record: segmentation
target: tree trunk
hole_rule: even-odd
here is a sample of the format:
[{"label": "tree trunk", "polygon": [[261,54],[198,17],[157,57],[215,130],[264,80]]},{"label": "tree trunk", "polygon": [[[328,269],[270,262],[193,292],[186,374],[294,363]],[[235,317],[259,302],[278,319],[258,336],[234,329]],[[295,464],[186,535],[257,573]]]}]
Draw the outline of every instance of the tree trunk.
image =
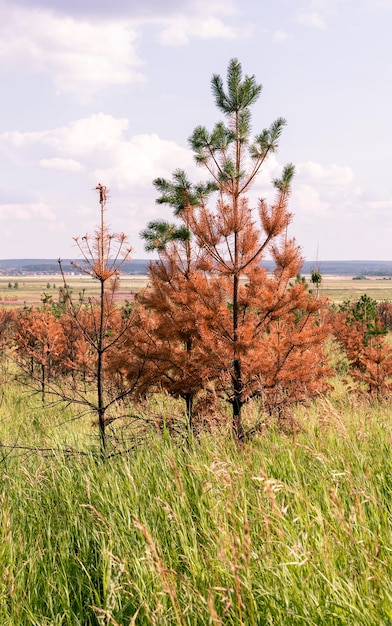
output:
[{"label": "tree trunk", "polygon": [[186,412],[188,424],[189,431],[193,431],[194,424],[193,423],[193,394],[186,394],[185,396],[186,408]]},{"label": "tree trunk", "polygon": [[46,380],[46,368],[44,363],[41,363],[41,392],[42,404],[46,403],[45,402],[45,394],[46,388],[45,390]]},{"label": "tree trunk", "polygon": [[106,444],[105,421],[105,412],[103,388],[103,375],[104,327],[105,302],[104,291],[104,283],[101,279],[100,302],[100,316],[97,352],[97,408],[99,425],[101,452],[102,457],[105,458],[106,454]]},{"label": "tree trunk", "polygon": [[[232,426],[234,437],[240,442],[243,438],[244,434],[241,414],[243,402],[243,388],[241,366],[241,361],[238,355],[237,349],[238,345],[238,306],[239,275],[236,272],[233,277],[233,401],[232,405],[233,409]],[[235,238],[235,262],[237,262],[237,235]]]},{"label": "tree trunk", "polygon": [[243,390],[243,386],[241,376],[241,363],[240,359],[236,358],[233,365],[234,369],[233,386],[234,396],[232,404],[233,410],[232,422],[233,434],[238,441],[242,441],[244,437],[244,432],[242,420],[242,412],[243,400],[242,396]]}]

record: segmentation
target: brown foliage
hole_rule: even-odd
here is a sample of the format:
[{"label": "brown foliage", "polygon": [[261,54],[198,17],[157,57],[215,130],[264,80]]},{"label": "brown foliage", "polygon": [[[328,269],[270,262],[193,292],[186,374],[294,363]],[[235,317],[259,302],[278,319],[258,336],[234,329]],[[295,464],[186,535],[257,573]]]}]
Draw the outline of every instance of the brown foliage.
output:
[{"label": "brown foliage", "polygon": [[[246,194],[269,154],[276,150],[284,120],[280,118],[253,140],[250,135],[250,109],[261,91],[253,76],[242,79],[241,65],[233,58],[228,69],[227,94],[219,77],[212,77],[212,89],[218,107],[228,123],[218,123],[210,134],[204,127],[197,127],[190,139],[197,163],[205,168],[210,178],[209,183],[192,186],[181,169],[174,173],[172,183],[159,178],[154,182],[162,194],[158,202],[172,205],[189,235],[181,239],[174,226],[155,221],[144,235],[159,253],[160,259],[150,267],[151,288],[142,302],[151,313],[151,357],[154,361],[160,383],[168,392],[186,398],[189,418],[193,401],[201,391],[208,390],[232,404],[232,431],[238,439],[243,439],[242,408],[251,397],[260,396],[272,409],[316,395],[324,390],[329,372],[324,354],[324,342],[329,331],[324,316],[325,303],[312,295],[302,282],[290,285],[302,266],[301,250],[286,233],[292,217],[288,209],[293,166],[285,166],[280,179],[274,181],[275,198],[271,205],[261,199],[257,211],[252,211]],[[271,276],[260,265],[268,253],[275,262],[275,269]],[[217,191],[217,201],[211,208],[207,203],[208,195]]]},{"label": "brown foliage", "polygon": [[[289,405],[318,395],[327,389],[327,377],[331,374],[324,352],[324,345],[329,329],[322,313],[324,303],[320,300],[315,300],[303,283],[295,284],[292,288],[282,285],[281,275],[268,276],[267,271],[256,267],[249,283],[240,287],[238,300],[239,318],[235,336],[232,324],[232,311],[222,297],[210,298],[210,310],[203,329],[203,339],[207,347],[203,360],[204,367],[208,367],[216,392],[233,402],[232,359],[234,345],[241,367],[241,393],[240,400],[243,404],[253,397],[261,397],[269,411],[282,413]],[[215,288],[219,287],[220,279],[212,279]]]},{"label": "brown foliage", "polygon": [[[117,356],[116,367],[121,367],[130,380],[135,376],[140,358],[144,363],[145,387],[152,376],[155,388],[162,388],[172,395],[184,398],[191,427],[201,420],[201,408],[208,405],[208,393],[214,405],[217,396],[241,407],[252,398],[261,397],[268,410],[282,415],[290,405],[322,393],[327,389],[327,377],[331,374],[324,352],[324,344],[330,330],[324,314],[326,302],[312,295],[303,280],[293,280],[303,262],[294,241],[282,236],[278,243],[265,234],[262,240],[245,201],[240,203],[235,221],[229,204],[218,203],[217,213],[210,211],[204,206],[187,211],[186,222],[194,235],[193,239],[185,241],[172,241],[159,253],[160,259],[150,264],[150,286],[139,301],[145,308],[144,321],[138,331],[132,335],[133,349]],[[277,266],[271,275],[259,264],[264,250],[270,250]],[[236,245],[236,255],[232,254],[233,224],[245,229],[245,235],[241,230]],[[289,218],[281,212],[282,227]],[[195,400],[198,411],[192,415]],[[237,372],[232,364],[237,360]]]},{"label": "brown foliage", "polygon": [[14,340],[16,345],[17,359],[19,364],[25,372],[29,372],[32,379],[39,381],[43,402],[45,397],[47,383],[51,378],[60,373],[65,357],[65,351],[66,345],[64,331],[60,323],[47,307],[38,309],[23,310],[16,323]]},{"label": "brown foliage", "polygon": [[387,337],[382,334],[375,336],[368,336],[366,323],[359,320],[348,322],[346,312],[331,312],[331,323],[334,337],[345,352],[349,361],[350,374],[355,381],[362,384],[368,393],[373,396],[380,397],[389,396],[392,390],[392,347]]},{"label": "brown foliage", "polygon": [[380,302],[378,305],[378,312],[380,321],[383,327],[389,331],[392,331],[392,302]]}]

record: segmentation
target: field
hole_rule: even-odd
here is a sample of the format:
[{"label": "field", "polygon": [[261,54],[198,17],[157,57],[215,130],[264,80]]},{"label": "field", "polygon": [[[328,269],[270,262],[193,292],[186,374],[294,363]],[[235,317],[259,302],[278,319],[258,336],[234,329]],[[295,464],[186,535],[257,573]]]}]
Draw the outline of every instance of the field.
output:
[{"label": "field", "polygon": [[325,276],[323,278],[320,293],[335,302],[340,303],[348,299],[352,300],[356,300],[365,293],[371,298],[379,302],[384,301],[392,301],[392,282],[390,278],[368,278],[361,280],[357,280],[353,277],[341,276]]},{"label": "field", "polygon": [[[228,405],[220,405],[222,420],[192,437],[187,429],[183,403],[158,392],[138,402],[124,400],[115,405],[119,418],[107,425],[108,455],[102,458],[97,428],[90,411],[43,399],[18,374],[17,367],[5,353],[0,353],[0,624],[6,626],[318,626],[368,626],[392,624],[392,412],[386,399],[373,400],[353,391],[336,375],[326,396],[296,408],[292,418],[283,424],[270,416],[257,401],[244,406],[245,427],[252,433],[241,445],[232,439]],[[0,294],[6,306],[39,305],[45,293],[57,300],[62,280],[55,276],[0,277]],[[383,279],[361,280],[329,276],[323,278],[322,294],[337,302],[367,294],[378,301],[392,299],[392,283]],[[146,286],[147,277],[123,276],[116,296],[121,304]],[[74,295],[94,296],[97,287],[86,277],[66,276]],[[346,365],[337,348],[330,344],[339,371],[348,379]]]},{"label": "field", "polygon": [[[242,447],[237,447],[223,431],[211,432],[188,444],[183,436],[171,437],[152,429],[136,441],[131,431],[112,430],[117,439],[127,437],[128,452],[104,463],[95,456],[96,434],[89,420],[74,420],[68,409],[45,406],[11,381],[3,367],[0,448],[0,623],[5,626],[88,625],[286,625],[374,626],[392,624],[392,553],[391,549],[392,473],[391,441],[392,421],[390,407],[351,400],[338,386],[329,397],[298,412],[296,434],[284,434],[272,423]],[[159,415],[169,420],[176,408],[174,401],[163,397],[147,407],[132,407],[141,420]]]},{"label": "field", "polygon": [[[0,303],[7,307],[14,306],[40,306],[45,293],[52,297],[53,301],[57,301],[59,297],[59,291],[63,284],[62,276],[56,275],[0,276]],[[116,299],[120,304],[127,300],[131,301],[136,293],[143,289],[147,283],[147,276],[122,275],[119,282],[119,288],[116,294]],[[67,284],[72,291],[72,295],[77,297],[82,294],[86,297],[97,295],[98,291],[98,283],[88,276],[84,276],[66,275]]]},{"label": "field", "polygon": [[[62,279],[60,275],[18,276],[0,276],[0,303],[7,307],[14,306],[39,306],[45,293],[50,295],[55,302],[59,296],[59,290],[63,285]],[[322,282],[320,293],[335,302],[339,303],[349,299],[357,300],[364,292],[370,297],[378,301],[392,301],[392,280],[385,278],[368,278],[364,280],[354,280],[349,276],[324,276]],[[148,282],[147,276],[138,276],[126,274],[120,276],[119,289],[116,294],[116,302],[123,303],[127,300],[132,301],[134,294],[144,289]],[[67,275],[66,279],[75,297],[82,293],[87,297],[97,294],[98,286],[90,277],[84,276]]]}]

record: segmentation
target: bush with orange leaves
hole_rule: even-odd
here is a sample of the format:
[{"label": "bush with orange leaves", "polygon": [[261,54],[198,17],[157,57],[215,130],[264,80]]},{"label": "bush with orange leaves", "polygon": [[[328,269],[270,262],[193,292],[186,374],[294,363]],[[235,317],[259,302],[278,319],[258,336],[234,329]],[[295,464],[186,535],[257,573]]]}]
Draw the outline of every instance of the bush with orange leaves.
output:
[{"label": "bush with orange leaves", "polygon": [[392,347],[386,334],[386,330],[380,320],[377,303],[365,294],[359,300],[354,302],[348,301],[343,303],[338,310],[332,311],[330,318],[334,336],[340,346],[344,350],[349,362],[349,372],[353,380],[361,384],[362,388],[371,396],[381,398],[389,396],[392,390]]},{"label": "bush with orange leaves", "polygon": [[39,309],[26,309],[22,310],[15,324],[14,340],[16,347],[17,362],[23,372],[28,375],[26,382],[36,389],[38,384],[43,403],[44,402],[48,384],[53,377],[60,373],[65,357],[65,349],[66,345],[64,331],[60,322],[49,308],[45,306]]}]

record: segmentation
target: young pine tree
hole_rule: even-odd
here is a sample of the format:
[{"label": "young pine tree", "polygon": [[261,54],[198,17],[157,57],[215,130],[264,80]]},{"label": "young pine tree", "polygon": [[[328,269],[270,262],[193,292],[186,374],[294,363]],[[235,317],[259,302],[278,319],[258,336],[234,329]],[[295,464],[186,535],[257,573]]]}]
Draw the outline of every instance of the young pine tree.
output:
[{"label": "young pine tree", "polygon": [[58,377],[61,373],[61,364],[65,356],[65,337],[62,326],[47,304],[42,307],[22,310],[15,323],[14,341],[16,348],[16,360],[21,370],[25,375],[24,382],[41,393],[43,404],[50,388],[54,377]]},{"label": "young pine tree", "polygon": [[[100,214],[100,223],[92,236],[74,237],[82,257],[81,261],[72,263],[75,267],[98,282],[99,286],[98,297],[80,298],[75,302],[68,288],[64,273],[63,279],[67,305],[64,315],[79,339],[79,344],[84,353],[79,356],[68,355],[67,365],[73,374],[71,387],[56,391],[66,400],[86,407],[96,414],[99,427],[102,456],[106,455],[106,427],[109,410],[120,400],[131,393],[132,386],[119,390],[113,383],[113,376],[108,369],[108,360],[111,352],[119,347],[129,327],[133,322],[132,316],[125,318],[115,303],[115,296],[120,271],[124,262],[130,258],[131,249],[127,244],[127,237],[122,233],[110,233],[105,218],[105,211],[107,200],[107,191],[105,186],[98,184],[96,188],[99,194]],[[75,374],[78,369],[83,378],[78,380]],[[91,399],[90,392],[95,395],[95,400]]]},{"label": "young pine tree", "polygon": [[370,396],[374,396],[378,398],[389,397],[392,391],[392,349],[387,337],[387,329],[383,326],[379,313],[379,308],[375,300],[364,294],[356,301],[346,301],[341,304],[339,309],[331,312],[331,322],[333,335],[347,356],[349,364],[349,371],[353,379],[364,387]]},{"label": "young pine tree", "polygon": [[169,223],[159,220],[150,223],[142,233],[147,251],[157,251],[159,260],[150,263],[150,287],[145,293],[141,301],[150,313],[150,336],[151,340],[150,359],[155,365],[155,379],[170,394],[184,399],[189,428],[194,429],[193,416],[194,400],[208,383],[209,372],[202,364],[204,353],[198,323],[203,315],[203,306],[201,294],[206,292],[207,280],[204,270],[206,253],[195,242],[191,235],[195,207],[202,205],[215,188],[213,184],[192,186],[183,170],[177,170],[174,174],[172,182],[157,178],[154,183],[161,195],[157,202],[170,204],[173,208],[175,217],[179,219],[179,225]]},{"label": "young pine tree", "polygon": [[[217,201],[213,208],[207,203],[208,193],[201,199],[193,196],[179,212],[175,195],[166,192],[177,188],[179,171],[172,182],[159,179],[155,184],[162,193],[160,200],[173,206],[187,229],[197,263],[182,287],[182,303],[173,294],[172,275],[179,272],[179,256],[169,232],[170,255],[160,267],[159,299],[167,300],[167,308],[179,308],[189,321],[189,332],[193,332],[193,351],[198,350],[197,363],[203,373],[198,378],[210,381],[217,393],[232,405],[232,430],[239,440],[244,436],[242,409],[251,397],[259,396],[271,403],[273,398],[285,399],[286,404],[322,391],[327,371],[322,346],[328,330],[321,315],[323,303],[312,295],[303,281],[292,282],[302,266],[300,250],[286,232],[292,218],[287,206],[295,167],[290,164],[284,167],[281,177],[273,181],[276,200],[270,205],[261,199],[256,210],[250,207],[247,194],[266,160],[276,151],[285,120],[280,117],[258,135],[251,137],[251,110],[262,90],[252,75],[243,77],[240,63],[234,58],[228,66],[226,89],[221,76],[213,75],[212,90],[216,105],[225,120],[216,124],[211,132],[199,125],[189,139],[197,164],[207,172],[209,181],[205,188],[209,191],[217,190]],[[276,264],[271,276],[261,264],[268,252]],[[151,265],[153,299],[158,300],[156,285],[158,266]],[[164,271],[170,267],[170,275],[164,276]],[[166,255],[169,248],[168,242],[163,249]]]}]

